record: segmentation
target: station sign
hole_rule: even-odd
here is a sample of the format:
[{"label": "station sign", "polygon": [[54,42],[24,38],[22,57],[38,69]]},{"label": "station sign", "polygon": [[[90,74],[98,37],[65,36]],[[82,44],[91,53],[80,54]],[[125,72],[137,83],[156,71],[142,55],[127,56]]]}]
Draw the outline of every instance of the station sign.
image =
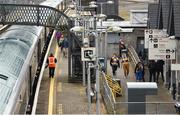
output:
[{"label": "station sign", "polygon": [[168,60],[175,59],[175,55],[176,53],[175,49],[162,49],[156,48],[158,49],[153,48],[149,48],[149,53],[148,54],[149,60],[159,60],[163,59],[164,60]]},{"label": "station sign", "polygon": [[96,59],[95,52],[95,50],[96,52],[95,47],[89,47],[85,48],[81,48],[81,60],[84,61],[95,61]]},{"label": "station sign", "polygon": [[149,42],[155,42],[155,43],[159,41],[156,39],[161,38],[167,38],[167,35],[165,30],[151,29],[145,29],[144,34],[145,32],[145,41],[144,46],[145,48],[149,48]]},{"label": "station sign", "polygon": [[166,33],[166,31],[164,30],[152,29],[149,29],[145,30],[145,48],[148,48],[149,50],[148,54],[149,60],[155,60],[164,59],[166,60],[171,59],[175,59],[175,54],[176,44],[175,39],[170,39]]}]

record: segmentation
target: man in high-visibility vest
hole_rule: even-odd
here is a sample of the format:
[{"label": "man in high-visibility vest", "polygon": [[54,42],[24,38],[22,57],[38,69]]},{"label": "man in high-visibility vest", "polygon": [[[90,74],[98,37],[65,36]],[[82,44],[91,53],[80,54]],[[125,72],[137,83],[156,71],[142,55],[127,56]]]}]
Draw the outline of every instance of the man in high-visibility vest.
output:
[{"label": "man in high-visibility vest", "polygon": [[112,68],[113,77],[114,76],[116,75],[117,68],[120,67],[119,59],[115,53],[114,53],[110,60],[110,64]]},{"label": "man in high-visibility vest", "polygon": [[54,63],[57,63],[57,59],[54,57],[52,53],[51,53],[47,60],[47,64],[49,64],[46,66],[49,66],[49,78],[53,77],[52,78],[54,77],[54,75],[56,64]]}]

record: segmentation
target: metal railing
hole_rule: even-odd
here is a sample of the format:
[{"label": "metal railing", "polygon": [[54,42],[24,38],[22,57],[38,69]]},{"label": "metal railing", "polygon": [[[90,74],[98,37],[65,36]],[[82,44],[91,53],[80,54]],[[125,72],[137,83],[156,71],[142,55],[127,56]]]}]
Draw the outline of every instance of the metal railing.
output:
[{"label": "metal railing", "polygon": [[106,78],[105,79],[106,76],[104,72],[102,72],[101,75],[102,76],[101,79],[102,77],[101,82],[101,87],[102,85],[101,89],[101,93],[104,100],[107,111],[107,112],[112,114],[116,113],[115,110],[115,103],[116,101],[112,91],[108,84],[108,82]]},{"label": "metal railing", "polygon": [[101,92],[106,108],[107,112],[111,114],[128,114],[128,104],[141,104],[145,103],[146,107],[146,114],[176,114],[176,109],[174,107],[175,102],[124,102],[120,101],[122,102],[117,102],[112,90],[108,84],[108,82],[106,78],[106,74],[102,72],[101,75]]},{"label": "metal railing", "polygon": [[130,58],[132,61],[134,68],[138,62],[140,62],[139,56],[138,55],[135,50],[132,46],[129,46],[128,49],[128,54]]}]

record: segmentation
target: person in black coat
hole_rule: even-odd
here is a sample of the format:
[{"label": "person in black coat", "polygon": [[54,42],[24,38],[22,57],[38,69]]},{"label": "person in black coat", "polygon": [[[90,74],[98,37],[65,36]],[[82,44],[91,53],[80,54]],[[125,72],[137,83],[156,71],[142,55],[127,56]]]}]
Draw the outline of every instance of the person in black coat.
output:
[{"label": "person in black coat", "polygon": [[148,69],[149,67],[149,75],[150,73],[149,78],[149,82],[153,81],[152,80],[152,77],[154,82],[155,82],[156,78],[156,62],[153,60],[149,60]]},{"label": "person in black coat", "polygon": [[162,60],[158,60],[156,63],[157,67],[156,65],[157,75],[157,84],[158,82],[158,81],[160,73],[161,73],[162,79],[164,83],[164,80],[163,69],[164,61]]}]

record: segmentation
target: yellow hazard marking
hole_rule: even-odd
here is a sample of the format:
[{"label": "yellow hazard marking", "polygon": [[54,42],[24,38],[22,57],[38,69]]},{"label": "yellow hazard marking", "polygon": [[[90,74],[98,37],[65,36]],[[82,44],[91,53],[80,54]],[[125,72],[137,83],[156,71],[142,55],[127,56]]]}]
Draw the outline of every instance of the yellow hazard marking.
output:
[{"label": "yellow hazard marking", "polygon": [[[53,103],[54,89],[54,78],[51,78],[50,85],[49,98],[48,111],[48,115],[52,115],[53,113]],[[58,46],[56,46],[55,55],[55,57],[57,57],[58,51]]]},{"label": "yellow hazard marking", "polygon": [[63,113],[62,109],[63,111],[62,107],[63,108],[62,104],[58,104],[57,113],[61,115],[63,114]]},{"label": "yellow hazard marking", "polygon": [[59,82],[57,88],[57,92],[62,92],[62,84],[63,83]]}]

